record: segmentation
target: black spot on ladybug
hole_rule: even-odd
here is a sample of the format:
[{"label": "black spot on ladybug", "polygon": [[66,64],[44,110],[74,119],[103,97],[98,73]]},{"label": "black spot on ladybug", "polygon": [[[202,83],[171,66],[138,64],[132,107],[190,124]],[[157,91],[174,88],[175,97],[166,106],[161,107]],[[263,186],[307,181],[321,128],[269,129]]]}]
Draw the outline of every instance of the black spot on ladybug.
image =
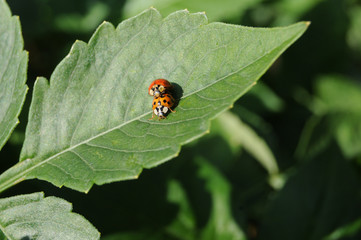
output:
[{"label": "black spot on ladybug", "polygon": [[157,104],[155,103],[157,102],[153,102],[153,105]]},{"label": "black spot on ladybug", "polygon": [[164,103],[168,102],[164,99],[163,102]]}]

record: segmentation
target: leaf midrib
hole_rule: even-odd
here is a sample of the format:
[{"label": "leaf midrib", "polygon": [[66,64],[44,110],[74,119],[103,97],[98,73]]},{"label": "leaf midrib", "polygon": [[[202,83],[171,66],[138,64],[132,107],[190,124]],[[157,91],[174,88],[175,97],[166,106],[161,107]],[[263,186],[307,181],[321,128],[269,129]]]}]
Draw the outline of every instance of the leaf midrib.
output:
[{"label": "leaf midrib", "polygon": [[[40,166],[47,163],[52,160],[59,156],[76,148],[91,141],[108,133],[140,119],[151,113],[151,110],[145,113],[133,118],[128,120],[117,126],[111,128],[105,131],[95,135],[74,145],[67,148],[37,163],[35,165],[31,166],[31,162],[28,164],[32,167],[27,168],[11,177],[0,185],[4,186],[2,189],[5,189],[14,184],[13,181],[17,182],[26,179],[28,173]],[[258,57],[248,64],[234,71],[203,87],[199,89],[189,93],[183,96],[182,99],[186,98],[203,90],[217,83],[234,74],[243,70],[252,65],[258,61],[282,46],[286,43],[287,45],[291,44],[293,38],[297,38],[299,34],[290,38],[285,39],[282,44],[276,46],[267,52]],[[32,158],[28,158],[20,162],[27,161],[31,161]],[[170,123],[161,123],[164,124],[174,124],[175,122]],[[14,172],[17,172],[16,167]]]},{"label": "leaf midrib", "polygon": [[[149,111],[145,113],[127,121],[121,124],[107,130],[91,137],[72,146],[67,148],[37,164],[30,168],[28,172],[38,166],[51,160],[64,153],[72,150],[78,147],[106,134],[122,127],[130,123],[140,119],[145,116],[150,114],[153,111]],[[276,48],[275,48],[271,50],[247,65],[244,66],[239,69],[228,74],[209,84],[204,86],[204,87],[192,92],[185,95],[180,99],[182,99],[186,98],[203,90],[215,84],[236,73],[241,71],[260,60],[260,59],[269,54]],[[23,161],[27,160],[29,160],[32,158],[28,158]]]}]

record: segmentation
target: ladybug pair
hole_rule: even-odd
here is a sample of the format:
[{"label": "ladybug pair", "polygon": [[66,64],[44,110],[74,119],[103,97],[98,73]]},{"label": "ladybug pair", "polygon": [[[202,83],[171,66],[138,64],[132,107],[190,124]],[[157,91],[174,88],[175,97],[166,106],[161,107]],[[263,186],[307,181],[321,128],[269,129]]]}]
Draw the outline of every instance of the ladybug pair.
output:
[{"label": "ladybug pair", "polygon": [[152,104],[153,113],[152,114],[152,120],[154,117],[154,115],[158,116],[158,119],[164,119],[169,112],[169,111],[174,112],[176,112],[171,109],[174,105],[175,101],[171,93],[173,87],[170,82],[164,79],[155,79],[150,85],[148,91],[149,95],[154,96],[154,98]]}]

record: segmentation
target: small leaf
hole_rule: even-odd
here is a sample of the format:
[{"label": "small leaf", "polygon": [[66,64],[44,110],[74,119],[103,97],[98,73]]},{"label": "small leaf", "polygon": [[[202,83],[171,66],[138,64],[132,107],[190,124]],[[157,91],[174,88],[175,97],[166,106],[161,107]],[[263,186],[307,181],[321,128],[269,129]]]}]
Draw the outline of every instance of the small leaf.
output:
[{"label": "small leaf", "polygon": [[43,193],[32,193],[34,194],[21,195],[8,198],[0,199],[0,238],[3,239],[15,240],[22,239],[51,239],[74,240],[72,239],[82,240],[99,239],[100,235],[98,231],[85,219],[81,216],[71,212],[72,208],[71,204],[62,199],[54,197],[50,197],[44,198]]},{"label": "small leaf", "polygon": [[275,24],[280,25],[282,25],[289,24],[298,20],[303,16],[311,11],[314,7],[318,5],[322,0],[308,0],[300,1],[286,0],[283,0],[276,2],[274,11],[277,15],[275,20]]},{"label": "small leaf", "polygon": [[55,14],[55,25],[59,30],[70,33],[79,34],[79,32],[86,33],[91,33],[103,20],[105,18],[109,15],[110,10],[109,6],[104,3],[100,2],[96,2],[90,5],[85,15],[81,15],[73,13],[66,12],[65,14],[58,14],[60,15]]},{"label": "small leaf", "polygon": [[345,114],[349,113],[356,114],[361,114],[361,106],[358,104],[361,100],[361,88],[359,83],[353,81],[343,76],[333,75],[328,76],[323,76],[319,78],[316,82],[315,86],[315,90],[317,95],[317,100],[322,100],[314,103],[321,104],[324,108],[324,112],[329,113],[341,113]]},{"label": "small leaf", "polygon": [[181,0],[183,1],[175,0],[149,0],[145,1],[141,0],[127,0],[124,9],[124,16],[127,18],[131,17],[141,12],[145,9],[150,7],[154,7],[158,9],[163,15],[167,15],[175,11],[180,10],[186,9],[192,12],[204,11],[207,15],[210,21],[218,21],[228,19],[233,19],[235,18],[240,19],[244,12],[248,9],[258,4],[261,0],[225,0],[221,1],[217,0]]},{"label": "small leaf", "polygon": [[206,182],[208,191],[209,191],[212,197],[212,206],[211,215],[207,224],[207,225],[203,231],[201,239],[210,240],[208,239],[237,240],[247,239],[242,231],[234,220],[231,213],[231,205],[230,201],[231,193],[231,185],[222,175],[217,169],[205,160],[200,157],[196,159],[200,167],[199,174]]},{"label": "small leaf", "polygon": [[168,192],[167,197],[170,202],[176,205],[178,205],[179,209],[177,216],[175,218],[166,229],[167,233],[172,234],[170,235],[175,236],[179,239],[196,239],[196,223],[194,214],[189,201],[187,197],[187,194],[183,188],[182,189],[181,183],[173,179],[168,184]]},{"label": "small leaf", "polygon": [[358,219],[338,228],[335,230],[330,234],[324,238],[322,239],[325,240],[337,240],[348,237],[354,237],[361,229],[361,218]]},{"label": "small leaf", "polygon": [[231,147],[238,147],[242,146],[267,170],[270,175],[275,174],[279,172],[277,163],[271,151],[264,140],[258,136],[256,132],[247,125],[241,121],[238,117],[230,112],[225,112],[215,119],[215,123],[219,127],[222,134],[228,141],[228,142],[234,146]]},{"label": "small leaf", "polygon": [[357,52],[359,56],[361,52],[361,44],[360,46],[361,38],[361,33],[359,29],[359,27],[361,23],[361,6],[357,5],[353,5],[349,10],[350,26],[347,33],[347,41],[348,45],[352,48],[352,50],[356,52]]},{"label": "small leaf", "polygon": [[[123,22],[115,29],[111,24],[105,23],[100,26],[88,44],[78,41],[74,45],[70,53],[59,65],[51,76],[50,85],[44,77],[36,80],[24,144],[21,154],[21,162],[0,176],[0,191],[23,179],[40,178],[51,182],[57,186],[65,186],[81,191],[88,191],[94,183],[101,184],[127,179],[137,178],[143,168],[152,168],[178,155],[180,146],[201,136],[208,131],[210,120],[229,107],[238,98],[247,91],[281,53],[299,37],[307,28],[308,23],[299,23],[288,27],[269,29],[244,27],[217,23],[208,24],[205,15],[200,13],[191,14],[186,11],[179,11],[163,19],[155,9],[149,9],[138,16]],[[170,114],[167,119],[162,121],[150,121],[152,99],[147,93],[149,84],[156,78],[165,78],[179,86],[177,93],[183,92],[175,113]]]},{"label": "small leaf", "polygon": [[284,109],[285,105],[284,101],[271,89],[265,84],[261,82],[257,83],[254,88],[253,87],[251,92],[250,90],[250,94],[255,95],[260,102],[261,100],[261,102],[268,111],[279,112],[280,112]]},{"label": "small leaf", "polygon": [[18,17],[11,16],[11,13],[7,5],[4,0],[0,0],[0,150],[8,139],[18,122],[18,115],[19,115],[26,96],[27,88],[25,83],[26,79],[27,64],[28,58],[27,52],[23,50],[23,39],[22,39],[20,23]]},{"label": "small leaf", "polygon": [[304,129],[298,148],[297,154],[301,157],[306,155],[311,156],[323,149],[329,144],[331,139],[336,139],[345,157],[349,159],[353,158],[361,154],[361,125],[360,121],[361,115],[361,106],[357,103],[361,102],[361,88],[359,84],[343,76],[332,75],[320,77],[316,82],[315,87],[315,96],[309,107],[316,113],[309,120]]}]

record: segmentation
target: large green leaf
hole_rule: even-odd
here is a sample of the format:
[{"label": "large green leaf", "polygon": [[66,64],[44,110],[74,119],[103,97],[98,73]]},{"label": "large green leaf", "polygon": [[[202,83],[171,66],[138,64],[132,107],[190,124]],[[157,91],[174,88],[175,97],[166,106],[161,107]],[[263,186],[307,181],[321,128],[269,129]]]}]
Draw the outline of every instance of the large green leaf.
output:
[{"label": "large green leaf", "polygon": [[50,197],[44,198],[43,193],[32,193],[34,194],[21,195],[14,197],[0,199],[0,239],[16,240],[21,239],[51,239],[74,240],[72,239],[82,240],[99,239],[100,235],[98,231],[85,219],[81,216],[71,212],[72,208],[71,204],[62,199],[54,197]]},{"label": "large green leaf", "polygon": [[[123,22],[115,29],[112,25],[106,22],[100,26],[88,44],[78,41],[74,45],[70,53],[59,65],[51,76],[50,83],[44,78],[36,79],[25,140],[21,155],[21,162],[0,176],[0,190],[8,187],[23,179],[37,178],[47,180],[58,186],[65,186],[81,191],[88,191],[94,183],[101,184],[120,180],[137,178],[143,168],[152,168],[176,156],[180,150],[180,146],[206,133],[209,128],[209,120],[231,106],[233,102],[249,89],[279,55],[299,37],[307,28],[308,23],[299,23],[288,27],[268,29],[244,27],[219,23],[208,24],[205,15],[201,13],[191,14],[186,11],[179,11],[163,19],[155,9],[150,9],[137,16]],[[167,119],[162,121],[150,120],[152,98],[146,94],[150,82],[157,78],[165,78],[179,86],[178,92],[183,94],[175,113],[170,114]]]},{"label": "large green leaf", "polygon": [[4,0],[0,0],[0,149],[1,149],[18,123],[18,116],[21,110],[27,91],[27,86],[25,86],[28,55],[23,49],[23,39],[22,39],[20,23],[18,17],[11,16],[11,13]]}]

